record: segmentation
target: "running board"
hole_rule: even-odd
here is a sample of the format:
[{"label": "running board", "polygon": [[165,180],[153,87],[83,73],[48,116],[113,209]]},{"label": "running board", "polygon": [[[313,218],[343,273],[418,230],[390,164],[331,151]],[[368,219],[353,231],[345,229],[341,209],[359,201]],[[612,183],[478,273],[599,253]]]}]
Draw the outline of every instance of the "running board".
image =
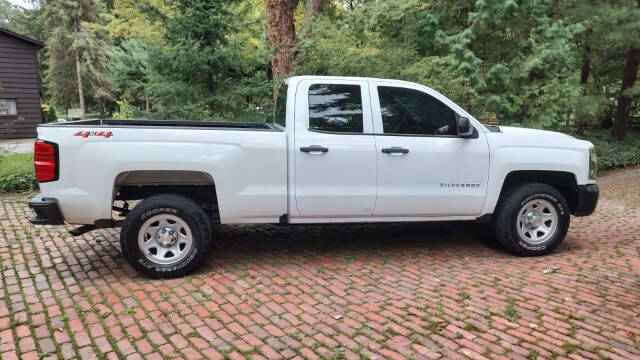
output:
[{"label": "running board", "polygon": [[84,225],[69,231],[69,233],[73,236],[79,236],[84,234],[97,228],[95,225]]},{"label": "running board", "polygon": [[99,220],[95,221],[93,225],[89,224],[81,226],[68,232],[73,236],[79,236],[91,231],[98,229],[108,228],[112,228],[121,226],[123,220],[112,221],[114,220],[107,219],[103,220]]}]

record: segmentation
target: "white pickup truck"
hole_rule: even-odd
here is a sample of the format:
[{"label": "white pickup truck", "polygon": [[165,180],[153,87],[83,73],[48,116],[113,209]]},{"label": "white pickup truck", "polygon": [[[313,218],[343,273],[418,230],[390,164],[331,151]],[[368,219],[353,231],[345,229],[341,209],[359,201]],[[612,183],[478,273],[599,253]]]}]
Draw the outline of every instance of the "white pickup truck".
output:
[{"label": "white pickup truck", "polygon": [[[594,180],[596,158],[592,144],[561,133],[512,127],[485,126],[446,97],[427,87],[403,81],[366,78],[302,76],[285,79],[277,91],[274,119],[266,123],[237,123],[136,120],[91,120],[39,125],[35,153],[35,168],[42,192],[28,203],[37,216],[29,220],[34,224],[85,224],[72,232],[75,236],[96,228],[121,226],[121,245],[125,258],[138,270],[154,276],[179,276],[195,269],[209,254],[213,240],[211,228],[217,224],[294,224],[477,220],[490,223],[496,240],[510,252],[526,256],[548,254],[563,241],[569,226],[570,214],[585,216],[595,211],[599,192]],[[114,210],[126,216],[125,221],[115,221]],[[130,210],[128,201],[141,200]]]}]

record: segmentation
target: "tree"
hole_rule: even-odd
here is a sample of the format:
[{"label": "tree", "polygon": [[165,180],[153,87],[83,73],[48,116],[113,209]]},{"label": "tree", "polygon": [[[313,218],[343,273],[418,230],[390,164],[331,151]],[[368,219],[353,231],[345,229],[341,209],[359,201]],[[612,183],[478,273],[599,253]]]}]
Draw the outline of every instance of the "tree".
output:
[{"label": "tree", "polygon": [[261,66],[252,53],[262,54],[258,51],[248,51],[236,43],[239,25],[245,18],[245,9],[240,6],[239,1],[167,0],[168,12],[155,7],[150,7],[145,10],[156,26],[163,27],[165,32],[164,45],[149,46],[149,66],[151,71],[148,92],[155,102],[153,110],[156,115],[164,117],[200,119],[220,119],[235,112],[237,106],[236,88],[248,77],[255,73]]},{"label": "tree", "polygon": [[48,81],[53,102],[69,106],[76,98],[84,118],[86,113],[85,96],[90,96],[98,103],[103,104],[105,100],[110,99],[113,88],[107,76],[107,68],[109,45],[105,40],[98,24],[104,11],[104,5],[98,0],[60,0],[47,2],[44,7],[40,20],[50,29],[51,34],[47,41],[47,62],[48,68],[46,76]]},{"label": "tree", "polygon": [[295,56],[293,50],[296,44],[296,36],[294,14],[299,0],[266,0],[267,20],[267,24],[269,43],[273,53],[271,61],[273,77],[278,78],[290,73],[293,68]]},{"label": "tree", "polygon": [[134,38],[130,38],[122,42],[111,54],[111,62],[109,67],[111,79],[119,90],[118,99],[129,99],[131,103],[144,107],[145,111],[149,111],[149,96],[147,89],[149,85],[151,73],[149,67],[149,45]]},{"label": "tree", "polygon": [[630,22],[626,24],[636,27],[628,30],[631,30],[625,38],[625,42],[629,44],[624,66],[616,113],[611,130],[611,136],[616,139],[621,140],[625,137],[627,130],[634,93],[633,89],[638,75],[638,67],[640,60],[640,0],[637,0],[637,4],[635,9],[629,9],[625,14],[631,17]]},{"label": "tree", "polygon": [[105,28],[111,38],[117,41],[123,41],[131,38],[148,43],[155,44],[161,44],[164,36],[164,28],[153,23],[143,9],[152,7],[161,13],[170,15],[170,7],[161,0],[146,0],[144,3],[136,0],[119,0],[114,3],[114,7],[106,16],[108,21]]}]

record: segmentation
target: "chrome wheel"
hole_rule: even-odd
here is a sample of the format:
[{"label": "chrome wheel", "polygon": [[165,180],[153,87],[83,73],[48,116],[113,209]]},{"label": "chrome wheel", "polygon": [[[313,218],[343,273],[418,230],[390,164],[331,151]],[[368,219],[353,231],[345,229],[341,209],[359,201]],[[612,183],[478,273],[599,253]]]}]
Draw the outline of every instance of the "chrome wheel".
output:
[{"label": "chrome wheel", "polygon": [[183,259],[189,252],[193,246],[193,237],[190,227],[183,220],[176,216],[168,214],[162,214],[151,217],[144,222],[138,234],[138,246],[146,258],[158,264],[169,265],[176,263]]},{"label": "chrome wheel", "polygon": [[527,243],[534,245],[542,243],[553,237],[557,230],[559,218],[556,209],[549,201],[542,199],[535,199],[528,202],[521,207],[516,218],[516,225],[520,238]]}]

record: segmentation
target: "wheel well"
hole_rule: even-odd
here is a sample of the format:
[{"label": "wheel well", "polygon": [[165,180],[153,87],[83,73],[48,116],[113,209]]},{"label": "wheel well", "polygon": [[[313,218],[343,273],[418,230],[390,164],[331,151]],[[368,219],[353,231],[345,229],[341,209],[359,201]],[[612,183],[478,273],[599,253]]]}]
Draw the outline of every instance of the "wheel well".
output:
[{"label": "wheel well", "polygon": [[577,205],[577,182],[575,176],[571,172],[553,171],[538,171],[524,170],[510,172],[505,179],[503,184],[498,202],[500,204],[503,196],[506,191],[512,187],[521,184],[531,182],[544,183],[557,189],[566,199],[572,213],[574,213]]},{"label": "wheel well", "polygon": [[[122,202],[141,200],[157,194],[166,193],[181,195],[190,198],[200,205],[214,222],[219,222],[219,217],[218,204],[214,179],[207,173],[196,171],[171,170],[163,171],[152,170],[150,171],[134,171],[124,172],[118,175],[114,183],[113,196],[114,201],[124,201]],[[128,212],[128,207],[119,207],[114,205],[114,209],[124,213]]]}]

